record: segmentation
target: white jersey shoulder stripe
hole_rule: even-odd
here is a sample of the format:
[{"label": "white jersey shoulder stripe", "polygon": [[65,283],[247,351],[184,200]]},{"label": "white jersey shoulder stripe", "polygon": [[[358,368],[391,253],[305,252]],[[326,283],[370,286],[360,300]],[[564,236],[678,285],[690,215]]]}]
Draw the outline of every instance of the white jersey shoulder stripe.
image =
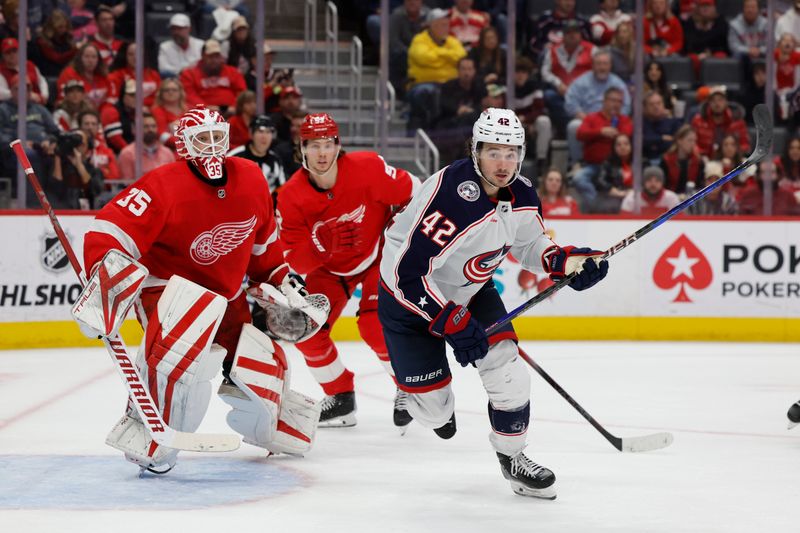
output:
[{"label": "white jersey shoulder stripe", "polygon": [[121,244],[130,257],[137,260],[142,256],[134,240],[118,226],[110,221],[95,219],[91,224],[86,233],[92,232],[104,234],[111,236]]},{"label": "white jersey shoulder stripe", "polygon": [[264,244],[254,243],[251,255],[259,256],[265,253],[269,245],[277,241],[278,237],[278,232],[276,228]]}]

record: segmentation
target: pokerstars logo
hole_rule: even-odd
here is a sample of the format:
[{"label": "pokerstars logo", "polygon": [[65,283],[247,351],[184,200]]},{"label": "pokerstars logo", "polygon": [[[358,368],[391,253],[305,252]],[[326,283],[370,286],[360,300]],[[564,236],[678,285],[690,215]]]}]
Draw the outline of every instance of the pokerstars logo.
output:
[{"label": "pokerstars logo", "polygon": [[713,275],[710,263],[702,252],[685,234],[681,234],[664,252],[657,261],[653,271],[653,280],[658,287],[664,290],[672,290],[676,287],[679,287],[673,303],[692,303],[686,287],[696,290],[703,290],[710,286],[713,279]]}]

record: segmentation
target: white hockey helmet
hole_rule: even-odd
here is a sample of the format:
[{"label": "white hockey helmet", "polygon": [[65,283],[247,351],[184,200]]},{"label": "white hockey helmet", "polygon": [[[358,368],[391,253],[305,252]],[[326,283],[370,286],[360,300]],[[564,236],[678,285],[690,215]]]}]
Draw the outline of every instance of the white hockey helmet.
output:
[{"label": "white hockey helmet", "polygon": [[[206,176],[210,179],[219,179],[223,177],[222,167],[229,148],[229,123],[216,111],[208,109],[203,106],[197,106],[183,114],[175,131],[175,145],[178,156],[194,163],[205,171]],[[207,134],[200,138],[203,133]]]},{"label": "white hockey helmet", "polygon": [[519,147],[519,158],[515,176],[509,183],[513,182],[519,174],[525,154],[525,131],[514,110],[498,108],[488,108],[482,112],[480,116],[473,126],[471,146],[471,153],[475,171],[482,179],[486,180],[480,169],[478,161],[478,151],[479,143],[492,143]]}]

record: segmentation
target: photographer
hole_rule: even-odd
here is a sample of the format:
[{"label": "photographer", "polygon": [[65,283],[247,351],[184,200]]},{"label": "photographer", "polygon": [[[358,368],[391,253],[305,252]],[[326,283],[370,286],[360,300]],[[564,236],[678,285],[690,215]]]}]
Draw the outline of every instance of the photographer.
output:
[{"label": "photographer", "polygon": [[81,130],[60,135],[57,140],[53,158],[52,178],[46,187],[49,200],[55,208],[89,210],[95,208],[95,198],[101,194],[103,189],[103,182],[102,173],[91,164],[91,147],[94,141]]},{"label": "photographer", "polygon": [[[293,75],[294,69],[273,69],[272,64],[275,56],[275,52],[271,48],[265,41],[263,46],[264,54],[264,109],[266,113],[277,112],[280,94],[283,89],[294,84]],[[250,67],[245,76],[246,87],[250,90],[256,93],[256,78],[257,59],[255,55],[249,59]]]}]

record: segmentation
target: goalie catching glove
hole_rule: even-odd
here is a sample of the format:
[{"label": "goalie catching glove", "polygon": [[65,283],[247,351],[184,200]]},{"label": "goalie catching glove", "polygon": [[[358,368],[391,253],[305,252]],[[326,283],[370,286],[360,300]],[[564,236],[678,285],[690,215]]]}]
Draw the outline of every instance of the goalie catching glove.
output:
[{"label": "goalie catching glove", "polygon": [[113,249],[108,251],[93,271],[71,311],[82,332],[89,338],[107,337],[117,333],[131,306],[141,291],[143,283],[149,273],[145,267],[122,252]]},{"label": "goalie catching glove", "polygon": [[314,335],[326,322],[330,309],[330,303],[327,297],[321,294],[309,294],[301,277],[295,274],[289,274],[284,279],[279,289],[267,283],[261,283],[250,287],[247,292],[266,312],[267,333],[272,337],[294,343],[303,341]]},{"label": "goalie catching glove", "polygon": [[586,247],[578,248],[571,246],[562,247],[554,246],[547,249],[542,255],[542,260],[545,270],[550,274],[550,279],[556,282],[576,271],[576,275],[569,283],[570,287],[577,291],[581,291],[590,288],[606,276],[608,269],[608,262],[601,259],[603,252]]}]

